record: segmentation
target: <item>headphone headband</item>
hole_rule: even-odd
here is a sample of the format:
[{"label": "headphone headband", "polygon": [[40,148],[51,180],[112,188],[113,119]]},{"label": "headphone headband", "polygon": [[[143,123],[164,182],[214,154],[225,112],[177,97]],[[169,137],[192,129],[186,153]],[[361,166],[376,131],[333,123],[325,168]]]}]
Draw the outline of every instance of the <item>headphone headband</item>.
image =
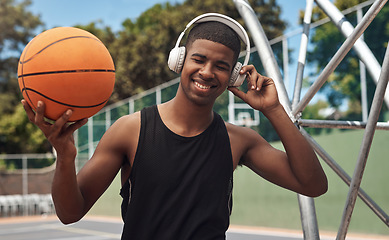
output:
[{"label": "headphone headband", "polygon": [[235,20],[227,16],[217,13],[207,13],[199,16],[195,18],[187,24],[185,28],[181,33],[178,38],[175,46],[170,52],[168,60],[168,65],[171,70],[177,73],[181,72],[184,63],[185,53],[186,52],[185,47],[180,47],[179,45],[187,29],[191,27],[194,23],[198,23],[214,21],[222,23],[226,25],[232,29],[246,45],[246,51],[245,58],[243,63],[237,62],[232,71],[231,76],[229,82],[229,86],[240,86],[243,82],[247,74],[240,75],[240,71],[242,67],[248,64],[250,56],[250,41],[247,33],[243,27]]},{"label": "headphone headband", "polygon": [[217,13],[206,13],[199,16],[198,16],[188,23],[183,31],[182,31],[177,40],[175,47],[179,47],[179,45],[182,39],[185,34],[186,30],[190,28],[193,24],[198,23],[211,21],[215,21],[223,23],[231,28],[238,34],[241,39],[246,45],[246,50],[245,59],[243,63],[243,65],[247,65],[249,60],[250,50],[250,41],[247,33],[243,27],[235,20],[225,15]]}]

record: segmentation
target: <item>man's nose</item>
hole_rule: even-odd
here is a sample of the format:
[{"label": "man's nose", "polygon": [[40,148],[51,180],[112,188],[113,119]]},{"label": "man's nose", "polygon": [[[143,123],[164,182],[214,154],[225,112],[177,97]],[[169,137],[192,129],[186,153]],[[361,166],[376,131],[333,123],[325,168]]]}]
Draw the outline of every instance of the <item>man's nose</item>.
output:
[{"label": "man's nose", "polygon": [[201,76],[205,79],[215,78],[214,77],[213,68],[211,63],[205,63],[202,68],[201,68],[199,72]]}]

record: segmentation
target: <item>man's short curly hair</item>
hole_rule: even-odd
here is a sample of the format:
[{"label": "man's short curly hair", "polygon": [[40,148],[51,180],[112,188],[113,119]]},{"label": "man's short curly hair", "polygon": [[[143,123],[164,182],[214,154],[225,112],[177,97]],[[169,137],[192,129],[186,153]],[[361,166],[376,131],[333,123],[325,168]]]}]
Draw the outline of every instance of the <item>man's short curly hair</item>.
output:
[{"label": "man's short curly hair", "polygon": [[232,29],[228,26],[220,22],[214,21],[208,21],[210,22],[205,22],[197,24],[190,31],[186,43],[186,48],[189,49],[195,40],[200,39],[204,39],[223,44],[229,48],[234,51],[234,59],[236,63],[241,49],[241,44],[240,39],[237,33]]}]

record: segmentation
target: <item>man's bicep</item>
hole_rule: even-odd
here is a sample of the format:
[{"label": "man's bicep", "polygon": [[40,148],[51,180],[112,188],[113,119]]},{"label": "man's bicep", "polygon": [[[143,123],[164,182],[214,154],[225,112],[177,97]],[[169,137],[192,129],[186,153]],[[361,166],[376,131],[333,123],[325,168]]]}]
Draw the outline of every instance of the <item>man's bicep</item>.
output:
[{"label": "man's bicep", "polygon": [[83,167],[80,171],[77,176],[80,188],[85,199],[86,200],[87,208],[90,208],[104,192],[109,186],[119,171],[130,147],[128,135],[124,132],[132,132],[125,130],[129,127],[125,120],[120,120],[124,122],[117,121],[102,137],[92,157]]}]

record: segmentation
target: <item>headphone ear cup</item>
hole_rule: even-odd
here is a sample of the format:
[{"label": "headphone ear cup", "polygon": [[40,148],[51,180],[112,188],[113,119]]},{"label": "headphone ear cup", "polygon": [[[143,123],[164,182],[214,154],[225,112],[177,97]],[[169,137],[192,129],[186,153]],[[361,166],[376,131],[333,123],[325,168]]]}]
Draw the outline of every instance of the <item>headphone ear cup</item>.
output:
[{"label": "headphone ear cup", "polygon": [[169,69],[177,73],[180,73],[182,69],[184,61],[185,55],[185,47],[176,47],[171,50],[169,55],[168,62]]},{"label": "headphone ear cup", "polygon": [[245,75],[240,75],[240,71],[242,67],[242,63],[238,62],[237,62],[232,72],[229,82],[229,86],[233,86],[236,87],[241,86],[245,78]]}]

